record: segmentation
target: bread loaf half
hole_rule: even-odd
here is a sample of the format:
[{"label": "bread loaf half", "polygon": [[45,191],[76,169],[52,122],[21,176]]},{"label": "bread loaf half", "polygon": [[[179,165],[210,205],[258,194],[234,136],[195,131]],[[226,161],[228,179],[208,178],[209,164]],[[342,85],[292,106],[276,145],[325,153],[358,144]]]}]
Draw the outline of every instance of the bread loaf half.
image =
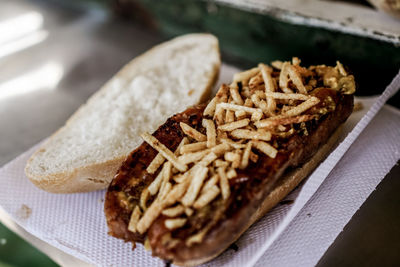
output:
[{"label": "bread loaf half", "polygon": [[159,45],[133,60],[122,69],[83,105],[72,116],[65,125],[49,138],[28,161],[25,170],[26,175],[35,185],[44,190],[55,193],[69,193],[91,191],[106,188],[124,159],[133,149],[141,143],[140,133],[147,131],[152,132],[169,117],[175,113],[182,111],[189,105],[200,103],[207,99],[218,76],[220,64],[218,41],[214,36],[207,34],[190,34],[172,40]]}]

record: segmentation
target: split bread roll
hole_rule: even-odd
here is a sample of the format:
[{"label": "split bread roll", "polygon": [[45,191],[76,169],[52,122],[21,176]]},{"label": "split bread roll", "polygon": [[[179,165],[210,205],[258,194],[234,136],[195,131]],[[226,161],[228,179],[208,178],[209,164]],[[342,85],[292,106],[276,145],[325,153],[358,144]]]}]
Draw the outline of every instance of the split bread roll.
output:
[{"label": "split bread roll", "polygon": [[274,61],[270,66],[261,63],[256,67],[234,75],[232,83],[222,85],[214,98],[207,104],[196,105],[171,117],[152,134],[146,132],[141,135],[144,141],[123,163],[109,186],[105,199],[105,214],[110,234],[134,245],[141,242],[153,255],[177,265],[192,266],[204,263],[218,256],[256,221],[277,204],[308,176],[329,153],[338,139],[340,127],[352,113],[355,88],[354,78],[338,61],[335,67],[323,65],[302,67],[298,58],[293,58],[291,62]]},{"label": "split bread roll", "polygon": [[215,37],[209,34],[189,34],[158,45],[130,62],[123,68],[70,117],[64,126],[49,138],[28,161],[25,170],[27,177],[38,187],[51,193],[68,193],[92,191],[107,188],[118,168],[126,157],[141,141],[140,134],[146,131],[153,131],[174,113],[182,111],[189,105],[193,105],[206,101],[219,74],[220,60],[218,41]]}]

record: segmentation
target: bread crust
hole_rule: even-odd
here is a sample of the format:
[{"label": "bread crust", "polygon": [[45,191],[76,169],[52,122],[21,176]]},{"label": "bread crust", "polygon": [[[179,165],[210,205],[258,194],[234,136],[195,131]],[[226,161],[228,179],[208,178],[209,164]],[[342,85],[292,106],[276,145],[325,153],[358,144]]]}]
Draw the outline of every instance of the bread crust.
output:
[{"label": "bread crust", "polygon": [[100,190],[106,188],[112,179],[122,162],[124,161],[125,157],[120,157],[105,162],[84,166],[77,168],[70,172],[56,173],[45,176],[31,174],[27,175],[31,182],[41,189],[51,193],[59,193],[63,194],[70,193],[76,193]]},{"label": "bread crust", "polygon": [[[67,129],[73,125],[78,118],[86,115],[83,107],[100,98],[111,85],[112,79],[120,77],[129,77],[139,69],[145,63],[151,59],[153,54],[166,47],[184,42],[189,42],[192,38],[200,39],[209,39],[213,40],[213,49],[218,55],[219,59],[218,64],[214,65],[212,70],[207,78],[208,82],[204,88],[196,88],[202,92],[196,103],[205,102],[209,97],[213,87],[219,76],[220,58],[218,40],[212,34],[190,34],[175,38],[170,41],[157,45],[134,59],[125,66],[97,92],[68,119],[63,127],[50,136],[30,158],[25,167],[25,173],[29,180],[38,187],[46,191],[53,193],[73,193],[93,191],[107,188],[119,167],[122,163],[127,155],[121,155],[99,162],[89,164],[69,170],[65,170],[62,172],[53,172],[46,174],[35,171],[35,167],[34,159],[40,156],[41,151],[51,145],[50,141],[58,136],[62,131]],[[112,149],[105,146],[104,149]]]}]

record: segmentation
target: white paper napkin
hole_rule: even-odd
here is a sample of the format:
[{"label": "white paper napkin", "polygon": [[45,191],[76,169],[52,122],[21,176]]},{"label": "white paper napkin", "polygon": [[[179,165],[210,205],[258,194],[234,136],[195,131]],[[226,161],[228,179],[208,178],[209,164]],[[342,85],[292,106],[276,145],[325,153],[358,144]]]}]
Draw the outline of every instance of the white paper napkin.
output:
[{"label": "white paper napkin", "polygon": [[[29,182],[25,176],[23,171],[26,161],[37,147],[34,147],[5,166],[0,171],[0,207],[12,217],[16,222],[30,233],[52,245],[76,257],[93,264],[101,266],[163,266],[163,262],[153,257],[139,245],[133,252],[130,245],[108,236],[106,224],[103,212],[103,201],[104,191],[88,193],[65,195],[56,195],[47,193],[38,189]],[[400,86],[400,78],[398,74],[394,81],[376,101],[370,109],[366,108],[362,112],[356,113],[346,122],[345,131],[348,135],[332,154],[316,169],[303,186],[291,194],[290,198],[295,200],[294,204],[278,206],[271,212],[247,231],[238,241],[239,251],[235,252],[228,251],[213,261],[210,265],[233,266],[253,266],[265,251],[277,238],[307,202],[350,146],[382,106],[389,96],[395,92]],[[367,108],[370,102],[364,99],[364,103]],[[368,110],[367,114],[360,120],[360,117]],[[230,69],[225,66],[225,74]]]},{"label": "white paper napkin", "polygon": [[351,147],[311,199],[280,236],[257,262],[256,267],[279,266],[315,266],[326,251],[354,214],[390,170],[400,158],[400,111],[386,105],[378,114]]}]

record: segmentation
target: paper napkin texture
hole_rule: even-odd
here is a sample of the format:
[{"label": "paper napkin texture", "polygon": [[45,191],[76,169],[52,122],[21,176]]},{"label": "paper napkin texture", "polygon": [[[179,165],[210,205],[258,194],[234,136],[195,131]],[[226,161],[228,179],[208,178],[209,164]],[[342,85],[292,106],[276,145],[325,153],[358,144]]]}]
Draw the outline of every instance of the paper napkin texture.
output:
[{"label": "paper napkin texture", "polygon": [[378,114],[355,142],[310,200],[279,237],[257,262],[256,267],[277,266],[315,266],[328,248],[361,205],[400,158],[400,111],[386,105]]}]

